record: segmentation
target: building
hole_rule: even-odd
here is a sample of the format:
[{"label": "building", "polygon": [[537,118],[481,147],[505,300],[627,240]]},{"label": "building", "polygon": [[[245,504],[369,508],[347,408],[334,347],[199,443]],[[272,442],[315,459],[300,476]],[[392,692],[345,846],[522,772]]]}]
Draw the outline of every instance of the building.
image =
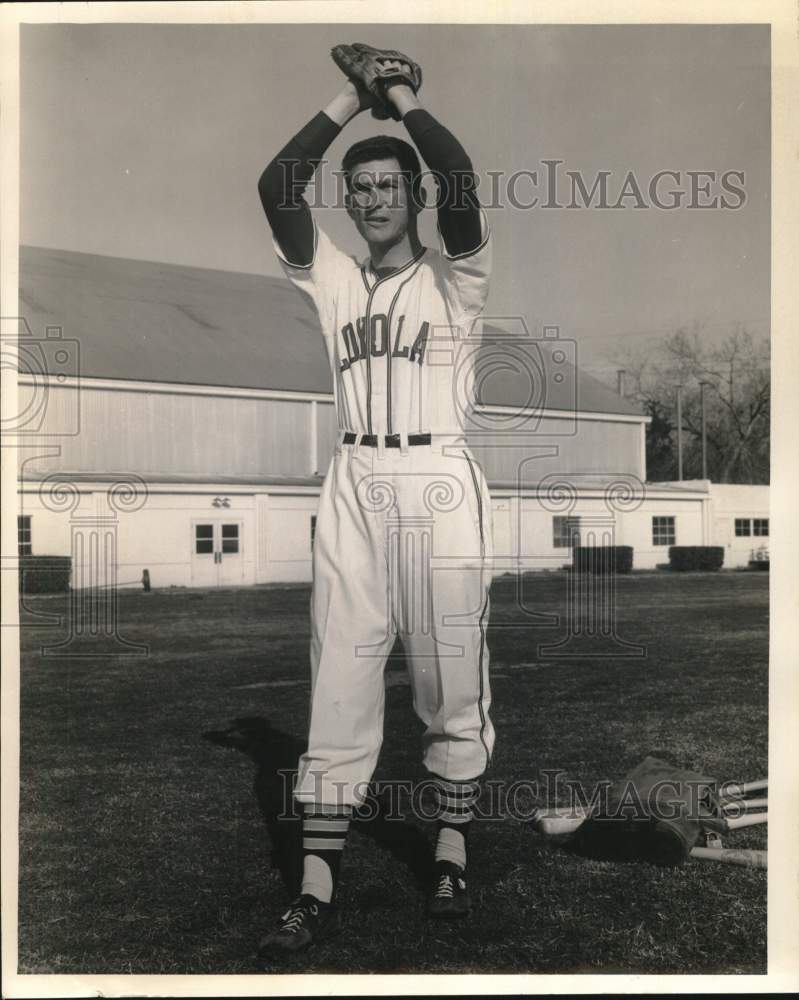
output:
[{"label": "building", "polygon": [[[309,580],[317,498],[338,435],[329,371],[315,315],[289,283],[280,279],[23,246],[20,253],[19,419],[20,553],[73,555],[73,587],[112,564],[118,586],[139,586],[145,568],[153,586],[224,586]],[[728,565],[745,564],[768,527],[768,487],[719,487],[706,482],[646,484],[644,443],[647,418],[630,402],[578,369],[575,345],[552,327],[533,337],[523,324],[498,326],[488,318],[482,344],[464,342],[462,358],[440,360],[456,366],[455,391],[479,400],[469,422],[469,444],[483,465],[492,488],[496,574],[568,565],[574,541],[633,545],[636,569],[666,563],[670,544],[701,545],[723,537]],[[460,385],[457,366],[471,356],[478,360],[477,386]],[[751,535],[738,534],[747,518]]]}]

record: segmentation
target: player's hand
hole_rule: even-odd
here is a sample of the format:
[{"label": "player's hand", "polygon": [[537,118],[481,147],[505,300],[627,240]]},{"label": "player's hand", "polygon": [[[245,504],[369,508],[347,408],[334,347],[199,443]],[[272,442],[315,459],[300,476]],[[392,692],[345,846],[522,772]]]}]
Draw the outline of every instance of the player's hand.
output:
[{"label": "player's hand", "polygon": [[377,103],[377,99],[364,87],[360,87],[353,81],[348,81],[327,106],[324,110],[329,117],[340,126],[344,126],[361,112],[372,107]]},{"label": "player's hand", "polygon": [[[385,86],[386,101],[395,107],[399,115],[399,121],[410,110],[421,108],[422,105],[417,94],[412,87],[403,82],[399,77],[396,82],[388,81]],[[398,67],[402,66],[404,70],[408,69],[407,64],[397,63]]]},{"label": "player's hand", "polygon": [[349,91],[354,100],[356,100],[358,105],[358,112],[370,109],[378,103],[376,97],[364,86],[357,82],[349,80],[345,86],[345,91]]}]

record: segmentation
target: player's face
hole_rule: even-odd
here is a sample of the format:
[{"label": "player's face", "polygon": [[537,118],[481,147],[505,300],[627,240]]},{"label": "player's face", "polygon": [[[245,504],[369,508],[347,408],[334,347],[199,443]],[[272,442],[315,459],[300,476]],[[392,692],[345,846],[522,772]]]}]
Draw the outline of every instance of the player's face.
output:
[{"label": "player's face", "polygon": [[348,205],[348,211],[362,237],[371,245],[393,245],[401,240],[407,232],[410,220],[414,211],[408,182],[396,158],[368,161],[354,166],[350,177]]}]

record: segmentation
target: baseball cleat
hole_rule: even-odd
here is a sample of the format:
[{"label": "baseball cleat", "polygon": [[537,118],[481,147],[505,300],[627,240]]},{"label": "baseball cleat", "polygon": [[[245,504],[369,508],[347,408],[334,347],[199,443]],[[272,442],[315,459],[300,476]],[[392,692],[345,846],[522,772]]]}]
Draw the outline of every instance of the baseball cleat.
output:
[{"label": "baseball cleat", "polygon": [[321,901],[309,894],[304,894],[294,901],[280,918],[276,929],[261,940],[258,952],[259,956],[294,953],[303,949],[312,943],[333,934],[336,928],[336,913],[333,905]]},{"label": "baseball cleat", "polygon": [[435,864],[433,885],[428,902],[428,911],[431,916],[446,918],[464,916],[469,912],[470,904],[465,870],[450,862],[442,861]]}]

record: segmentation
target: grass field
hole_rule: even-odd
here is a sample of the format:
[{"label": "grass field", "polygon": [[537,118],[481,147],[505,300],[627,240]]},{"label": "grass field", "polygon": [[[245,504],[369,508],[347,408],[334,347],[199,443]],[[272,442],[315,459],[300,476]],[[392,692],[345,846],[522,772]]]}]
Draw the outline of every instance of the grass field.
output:
[{"label": "grass field", "polygon": [[[20,859],[20,973],[243,973],[278,970],[254,959],[256,942],[287,902],[296,822],[276,820],[283,798],[280,770],[293,768],[305,734],[309,688],[307,673],[308,588],[122,593],[118,623],[125,638],[150,645],[148,657],[81,659],[40,656],[40,647],[66,634],[29,616],[23,639]],[[477,821],[471,837],[473,912],[465,921],[441,925],[424,916],[424,879],[430,859],[431,824],[409,816],[406,820],[354,823],[345,856],[341,894],[343,934],[287,967],[292,972],[625,972],[656,973],[765,972],[766,955],[766,872],[693,861],[680,868],[591,860],[539,835],[521,817]],[[489,636],[497,742],[491,780],[535,782],[547,768],[590,785],[622,776],[650,751],[723,780],[763,776],[767,765],[767,661],[768,579],[758,574],[650,574],[621,577],[618,582],[618,635],[647,646],[647,657],[539,661],[536,646],[559,639],[561,627],[529,628],[510,577],[494,582]],[[422,779],[417,722],[400,656],[389,664],[384,748],[376,779]],[[567,576],[559,573],[525,576],[522,604],[539,611],[564,613]],[[765,826],[728,834],[727,846],[766,847]],[[27,598],[35,613],[64,613],[65,598]]]}]

